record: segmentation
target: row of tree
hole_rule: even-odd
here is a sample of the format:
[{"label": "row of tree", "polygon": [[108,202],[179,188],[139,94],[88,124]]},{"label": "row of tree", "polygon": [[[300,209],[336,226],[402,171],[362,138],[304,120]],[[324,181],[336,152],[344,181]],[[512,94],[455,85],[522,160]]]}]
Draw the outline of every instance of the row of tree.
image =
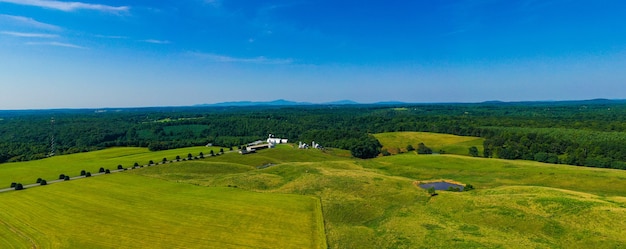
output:
[{"label": "row of tree", "polygon": [[[114,146],[139,146],[159,150],[208,144],[230,147],[265,138],[270,133],[286,137],[292,141],[317,142],[327,147],[350,149],[355,156],[369,157],[380,148],[368,134],[397,131],[425,131],[486,138],[483,156],[602,167],[623,168],[626,157],[626,103],[618,102],[592,101],[588,102],[547,103],[504,103],[425,105],[407,105],[400,109],[389,106],[327,106],[242,108],[169,108],[124,109],[114,112],[95,112],[87,110],[0,112],[0,162],[32,160],[46,157],[51,151],[51,140],[54,136],[56,154],[64,154],[94,150]],[[50,122],[50,115],[55,117],[54,129]]]}]

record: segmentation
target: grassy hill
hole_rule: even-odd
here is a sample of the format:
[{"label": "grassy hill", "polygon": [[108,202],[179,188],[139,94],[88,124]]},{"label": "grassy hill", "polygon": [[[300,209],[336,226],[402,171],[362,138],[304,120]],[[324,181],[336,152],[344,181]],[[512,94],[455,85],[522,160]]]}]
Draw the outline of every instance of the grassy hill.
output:
[{"label": "grassy hill", "polygon": [[435,152],[442,150],[447,154],[468,155],[468,151],[470,147],[474,146],[479,149],[479,154],[482,155],[484,138],[482,138],[461,136],[423,132],[391,132],[387,133],[373,134],[380,141],[383,146],[383,149],[387,149],[390,153],[395,154],[402,152],[406,152],[406,147],[411,144],[415,149],[419,143],[423,143]]},{"label": "grassy hill", "polygon": [[[323,244],[320,221],[313,217],[322,217],[329,248],[618,248],[626,243],[623,233],[626,229],[626,171],[547,164],[527,161],[513,161],[453,155],[420,155],[409,153],[367,160],[349,158],[343,150],[297,150],[286,144],[274,149],[263,150],[247,155],[230,153],[217,157],[149,167],[105,176],[60,183],[18,192],[0,193],[1,221],[6,224],[0,228],[0,244],[27,246],[34,240],[46,247],[62,247],[71,235],[56,235],[59,228],[55,221],[62,220],[63,227],[72,225],[87,229],[86,223],[107,232],[93,232],[70,242],[80,247],[94,243],[98,247],[159,247],[186,247],[175,243],[196,243],[196,247],[243,247],[249,243],[254,247],[286,248],[279,240],[285,240],[299,248],[316,248]],[[482,141],[436,134],[382,134],[384,138],[404,136],[409,138],[428,137],[432,142],[421,141],[434,149],[460,145],[459,154],[465,155],[469,144],[482,144]],[[424,190],[414,185],[415,181],[446,179],[474,185],[477,190],[466,192],[437,191],[439,195],[432,197]],[[258,235],[243,233],[265,229],[276,232],[264,234],[266,241],[246,240]],[[153,244],[126,244],[135,232]],[[283,234],[293,232],[309,239],[302,241]],[[146,237],[153,231],[156,226],[157,239]],[[313,206],[321,200],[321,213]],[[223,221],[214,221],[221,216],[230,217]],[[68,222],[85,221],[82,226]],[[192,224],[183,222],[188,217]],[[224,224],[216,227],[207,224]],[[385,147],[390,144],[383,139]],[[253,225],[248,219],[257,221]]]},{"label": "grassy hill", "polygon": [[[300,160],[305,153],[310,158],[328,156],[316,150],[265,150],[252,155],[240,156],[245,163],[276,157],[286,158],[288,154],[292,159],[261,170],[250,169],[224,172],[226,168],[239,169],[250,166],[235,163],[235,157],[224,162],[199,161],[141,169],[132,173],[173,181],[212,187],[235,185],[242,189],[258,192],[291,193],[321,197],[328,241],[331,248],[503,248],[557,247],[611,248],[626,243],[626,239],[621,235],[626,226],[626,189],[622,188],[626,175],[624,171],[555,165],[524,161],[511,161],[451,155],[428,155],[405,154],[368,160],[359,160],[340,157],[319,162]],[[479,189],[469,192],[453,192],[439,191],[439,196],[431,197],[425,191],[414,186],[414,180],[449,179],[473,184]],[[200,168],[207,171],[202,174],[184,172],[196,172]]]},{"label": "grassy hill", "polygon": [[207,156],[212,149],[215,153],[219,153],[220,147],[202,147],[193,147],[152,152],[145,148],[135,148],[129,147],[108,149],[85,153],[81,153],[66,155],[61,155],[39,160],[15,163],[10,163],[0,164],[0,188],[9,187],[11,182],[19,182],[25,184],[31,184],[36,182],[39,177],[49,180],[57,179],[61,173],[72,177],[80,175],[81,170],[85,170],[93,173],[98,172],[100,167],[115,170],[119,164],[126,168],[131,167],[136,162],[142,165],[148,164],[149,161],[160,162],[165,158],[172,160],[179,156],[184,159],[190,153],[196,157],[201,151]]},{"label": "grassy hill", "polygon": [[118,173],[110,175],[77,180],[21,191],[2,193],[0,204],[0,244],[4,248],[231,248],[326,248],[319,198],[304,196],[276,194],[263,194],[232,188],[208,188],[157,180],[130,174]]}]

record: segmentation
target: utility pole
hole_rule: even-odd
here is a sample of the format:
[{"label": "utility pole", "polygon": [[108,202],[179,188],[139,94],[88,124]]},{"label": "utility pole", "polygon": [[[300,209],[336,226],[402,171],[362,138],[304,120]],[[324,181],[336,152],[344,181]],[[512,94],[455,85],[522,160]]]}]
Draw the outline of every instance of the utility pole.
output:
[{"label": "utility pole", "polygon": [[55,155],[55,130],[54,126],[55,122],[54,117],[52,117],[50,123],[51,121],[51,128],[50,145],[50,152],[48,156],[49,157],[51,157]]}]

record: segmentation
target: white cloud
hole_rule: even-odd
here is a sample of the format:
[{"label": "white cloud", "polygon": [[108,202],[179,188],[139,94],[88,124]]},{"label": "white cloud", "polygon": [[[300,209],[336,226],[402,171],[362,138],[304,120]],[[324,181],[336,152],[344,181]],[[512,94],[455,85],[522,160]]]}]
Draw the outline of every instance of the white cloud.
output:
[{"label": "white cloud", "polygon": [[[20,16],[16,16],[10,15],[0,14],[0,21],[4,21],[9,22],[25,25],[41,29],[52,30],[60,30],[62,29],[58,26],[41,22],[37,21],[32,18]],[[0,0],[1,3],[2,0]]]},{"label": "white cloud", "polygon": [[16,32],[6,31],[2,31],[0,34],[1,34],[18,37],[38,38],[55,38],[59,36],[54,34],[34,33],[30,33]]},{"label": "white cloud", "polygon": [[22,5],[36,6],[39,7],[59,10],[64,11],[73,11],[83,9],[89,10],[93,10],[105,12],[116,13],[125,12],[129,10],[129,6],[118,6],[118,7],[106,5],[85,3],[79,2],[66,2],[51,0],[0,0],[0,2],[4,2]]},{"label": "white cloud", "polygon": [[54,46],[70,48],[83,49],[87,49],[84,47],[72,44],[67,43],[55,42],[28,42],[25,44],[30,45],[41,45]]},{"label": "white cloud", "polygon": [[146,39],[148,40],[140,40],[143,42],[155,44],[168,44],[172,42],[165,40],[164,40]]},{"label": "white cloud", "polygon": [[95,35],[95,37],[100,38],[117,39],[126,39],[129,37],[122,36],[106,35]]},{"label": "white cloud", "polygon": [[222,55],[213,54],[209,53],[200,53],[194,52],[188,54],[200,58],[207,59],[218,62],[231,63],[240,63],[263,64],[289,64],[293,63],[293,59],[277,59],[267,58],[262,56],[250,58],[240,58]]}]

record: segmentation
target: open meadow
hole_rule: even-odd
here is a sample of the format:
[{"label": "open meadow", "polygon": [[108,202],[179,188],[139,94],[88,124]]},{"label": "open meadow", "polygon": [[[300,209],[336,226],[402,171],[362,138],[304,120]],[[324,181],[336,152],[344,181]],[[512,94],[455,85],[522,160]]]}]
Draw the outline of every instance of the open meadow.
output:
[{"label": "open meadow", "polygon": [[24,184],[31,184],[36,182],[37,178],[41,178],[49,180],[58,179],[60,174],[64,174],[72,177],[80,175],[81,169],[96,174],[101,167],[106,169],[115,170],[120,164],[124,168],[130,168],[136,163],[142,166],[148,164],[150,160],[156,163],[161,163],[164,157],[169,160],[173,160],[178,156],[184,159],[190,153],[195,157],[201,152],[208,156],[211,149],[216,153],[220,152],[220,147],[207,147],[201,146],[152,152],[145,148],[128,147],[114,148],[90,152],[56,156],[40,160],[29,161],[16,163],[5,163],[0,165],[0,188],[9,187],[12,182],[18,182]]},{"label": "open meadow", "polygon": [[208,188],[157,180],[130,174],[117,173],[109,175],[69,181],[31,189],[2,193],[0,207],[3,211],[0,215],[0,245],[4,248],[217,248],[326,248],[319,199],[314,197],[283,194],[262,194],[228,187]]},{"label": "open meadow", "polygon": [[[220,156],[142,168],[109,175],[58,183],[48,186],[0,194],[3,225],[0,242],[17,248],[28,247],[35,243],[45,247],[140,247],[221,247],[288,248],[319,248],[327,246],[333,248],[621,248],[626,242],[626,171],[473,157],[446,154],[436,155],[422,155],[408,153],[365,160],[350,157],[342,150],[299,150],[290,145],[280,145],[274,149],[263,150],[247,155],[228,153]],[[464,192],[437,191],[436,197],[416,186],[415,181],[445,179],[473,185],[475,190]],[[430,137],[432,146],[463,143],[452,141],[447,135],[421,134]],[[469,142],[458,151],[465,151],[476,142]],[[161,152],[154,152],[157,160]]]},{"label": "open meadow", "polygon": [[412,145],[415,149],[419,143],[423,143],[435,152],[443,151],[447,154],[468,155],[468,151],[470,147],[474,146],[479,150],[479,154],[482,154],[484,138],[451,135],[447,134],[440,134],[425,132],[389,132],[385,133],[373,134],[380,141],[383,146],[383,149],[387,149],[392,154],[397,154],[401,152],[406,152],[407,145]]}]

